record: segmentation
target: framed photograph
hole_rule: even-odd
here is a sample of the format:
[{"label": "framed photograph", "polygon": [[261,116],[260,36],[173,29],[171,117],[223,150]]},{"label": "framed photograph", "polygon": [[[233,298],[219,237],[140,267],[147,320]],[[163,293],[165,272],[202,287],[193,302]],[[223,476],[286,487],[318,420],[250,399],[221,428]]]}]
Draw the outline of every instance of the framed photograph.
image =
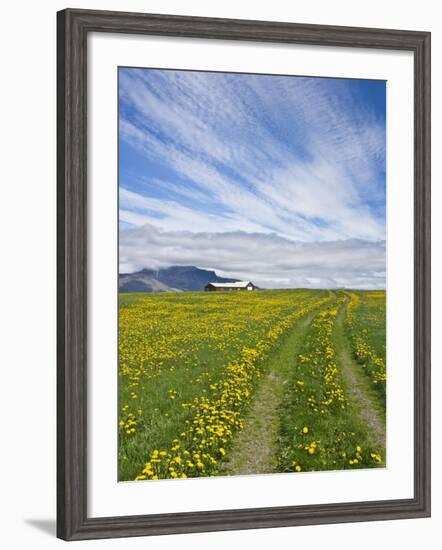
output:
[{"label": "framed photograph", "polygon": [[58,537],[71,540],[423,517],[430,514],[430,33],[424,32],[67,9],[58,16]]}]

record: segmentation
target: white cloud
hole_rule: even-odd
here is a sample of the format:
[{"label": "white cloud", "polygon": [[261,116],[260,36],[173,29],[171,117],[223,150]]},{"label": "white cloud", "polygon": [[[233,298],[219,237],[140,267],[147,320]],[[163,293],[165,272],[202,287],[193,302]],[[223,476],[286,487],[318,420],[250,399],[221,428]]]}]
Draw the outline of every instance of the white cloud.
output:
[{"label": "white cloud", "polygon": [[227,276],[251,279],[262,287],[334,287],[383,288],[385,284],[385,181],[383,173],[385,158],[385,120],[361,103],[344,81],[326,79],[247,76],[182,71],[124,70],[120,76],[120,137],[143,158],[148,169],[143,172],[123,163],[120,182],[120,270],[125,271],[172,265],[193,265],[209,268]]},{"label": "white cloud", "polygon": [[[368,204],[377,197],[383,198],[383,189],[379,189],[376,173],[385,153],[385,130],[383,121],[377,120],[372,113],[354,107],[354,98],[341,87],[338,95],[329,92],[322,79],[259,77],[250,76],[246,78],[224,74],[166,71],[125,71],[120,80],[122,102],[131,106],[135,113],[128,117],[123,110],[120,127],[123,139],[148,157],[165,165],[182,179],[189,181],[201,201],[203,196],[229,213],[234,219],[243,218],[253,224],[291,238],[307,241],[353,238],[380,240],[385,239],[385,223],[383,212],[379,213]],[[145,177],[142,185],[123,177],[122,186],[134,188],[143,195],[152,195],[155,191],[155,181]],[[193,210],[196,216],[206,216],[204,207],[197,205]],[[163,185],[177,188],[177,182],[173,180]],[[177,227],[169,213],[170,228]],[[271,126],[276,123],[279,129],[272,132]]]},{"label": "white cloud", "polygon": [[146,267],[153,268],[166,267],[172,265],[194,265],[201,268],[215,269],[218,274],[244,279],[250,279],[260,286],[268,288],[312,287],[323,288],[345,287],[358,288],[385,288],[385,242],[369,242],[354,239],[311,243],[291,241],[274,234],[252,233],[241,231],[220,233],[212,232],[165,231],[148,224],[137,228],[122,231],[120,235],[120,272],[132,272]]}]

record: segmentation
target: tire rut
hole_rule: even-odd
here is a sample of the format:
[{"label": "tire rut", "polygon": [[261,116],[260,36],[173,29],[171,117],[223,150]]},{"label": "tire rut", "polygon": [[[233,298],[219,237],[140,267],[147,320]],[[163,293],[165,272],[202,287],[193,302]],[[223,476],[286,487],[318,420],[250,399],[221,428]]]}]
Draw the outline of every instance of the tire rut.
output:
[{"label": "tire rut", "polygon": [[371,387],[370,382],[362,370],[362,367],[353,359],[348,338],[345,333],[344,324],[344,318],[348,301],[340,309],[336,323],[335,330],[335,337],[338,344],[337,357],[344,380],[347,398],[351,401],[355,410],[363,422],[369,435],[372,444],[379,449],[385,449],[386,441],[386,428],[385,413],[383,413],[379,398]]},{"label": "tire rut", "polygon": [[258,385],[253,401],[244,419],[243,428],[233,441],[233,445],[225,462],[220,466],[219,475],[239,475],[273,473],[277,471],[277,447],[279,432],[279,409],[284,393],[285,385],[288,381],[290,371],[294,363],[296,353],[314,315],[313,313],[300,320],[281,346],[275,355],[272,366],[264,374]]}]

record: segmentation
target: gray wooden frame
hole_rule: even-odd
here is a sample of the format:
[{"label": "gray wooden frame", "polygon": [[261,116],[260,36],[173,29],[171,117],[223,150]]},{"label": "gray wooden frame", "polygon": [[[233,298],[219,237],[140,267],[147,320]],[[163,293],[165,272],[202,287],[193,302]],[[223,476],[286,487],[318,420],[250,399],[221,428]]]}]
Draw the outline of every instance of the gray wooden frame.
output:
[{"label": "gray wooden frame", "polygon": [[[190,17],[68,9],[57,13],[58,124],[57,153],[58,288],[57,295],[58,313],[57,470],[57,536],[67,540],[181,533],[424,517],[430,516],[430,33],[424,32]],[[398,500],[164,514],[93,518],[87,517],[87,260],[87,125],[87,37],[89,32],[102,32],[321,45],[406,50],[414,53],[414,136],[414,218],[415,222],[414,245],[415,262],[414,273],[415,414],[414,423],[414,498]]]}]

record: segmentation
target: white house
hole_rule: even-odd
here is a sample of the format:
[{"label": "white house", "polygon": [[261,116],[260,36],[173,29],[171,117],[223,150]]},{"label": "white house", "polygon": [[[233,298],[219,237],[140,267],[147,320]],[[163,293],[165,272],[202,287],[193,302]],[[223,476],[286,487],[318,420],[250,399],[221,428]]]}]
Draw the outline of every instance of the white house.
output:
[{"label": "white house", "polygon": [[246,290],[251,291],[256,290],[257,287],[250,281],[239,281],[237,282],[229,283],[225,283],[211,282],[206,285],[205,291],[225,291],[242,290]]}]

